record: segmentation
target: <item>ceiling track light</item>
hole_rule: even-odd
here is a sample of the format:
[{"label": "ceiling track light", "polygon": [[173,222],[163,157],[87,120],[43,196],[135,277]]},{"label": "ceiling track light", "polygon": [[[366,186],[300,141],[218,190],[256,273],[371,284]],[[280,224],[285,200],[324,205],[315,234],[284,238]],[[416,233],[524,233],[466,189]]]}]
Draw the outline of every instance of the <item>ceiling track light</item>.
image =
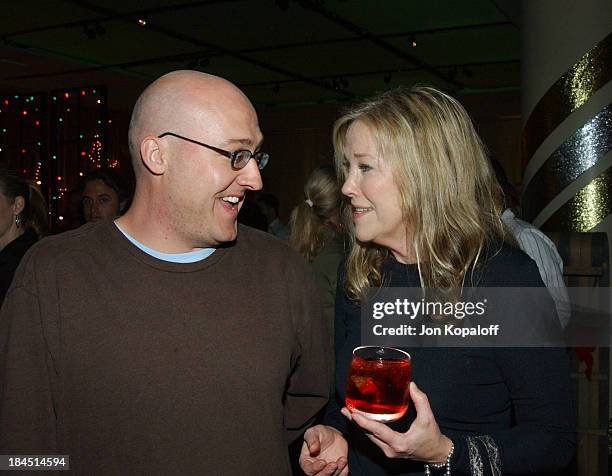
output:
[{"label": "ceiling track light", "polygon": [[349,87],[349,83],[347,79],[340,77],[336,77],[338,78],[332,78],[330,82],[328,83],[334,90],[339,91],[347,89]]},{"label": "ceiling track light", "polygon": [[83,31],[89,40],[93,40],[104,35],[106,32],[105,28],[98,22],[93,23],[87,23],[83,24]]},{"label": "ceiling track light", "polygon": [[410,35],[408,38],[408,43],[411,48],[416,48],[417,46],[417,41],[415,36],[414,35]]}]

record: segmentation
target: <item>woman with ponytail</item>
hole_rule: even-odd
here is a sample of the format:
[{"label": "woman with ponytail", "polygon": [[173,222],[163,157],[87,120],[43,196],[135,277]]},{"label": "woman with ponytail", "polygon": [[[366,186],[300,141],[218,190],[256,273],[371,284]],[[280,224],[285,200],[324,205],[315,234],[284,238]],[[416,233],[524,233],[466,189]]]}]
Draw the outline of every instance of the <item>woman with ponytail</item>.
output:
[{"label": "woman with ponytail", "polygon": [[30,184],[17,172],[10,169],[4,165],[0,165],[0,304],[2,303],[11,283],[15,272],[22,258],[28,249],[46,233],[47,212],[43,196],[35,186]]},{"label": "woman with ponytail", "polygon": [[330,166],[323,166],[316,169],[310,174],[304,187],[305,200],[293,209],[290,219],[290,243],[313,267],[320,290],[326,316],[331,331],[333,330],[334,314],[334,306],[338,266],[344,255],[344,244],[340,214],[342,196],[334,169]]}]

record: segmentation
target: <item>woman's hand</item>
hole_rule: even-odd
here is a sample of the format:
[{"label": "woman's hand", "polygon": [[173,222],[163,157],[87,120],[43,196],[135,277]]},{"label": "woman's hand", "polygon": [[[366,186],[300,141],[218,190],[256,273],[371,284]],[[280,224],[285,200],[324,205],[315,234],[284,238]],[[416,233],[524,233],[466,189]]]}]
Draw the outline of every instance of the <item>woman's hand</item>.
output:
[{"label": "woman's hand", "polygon": [[403,458],[421,461],[428,463],[440,463],[445,462],[452,446],[452,441],[440,432],[438,425],[433,414],[426,394],[419,389],[413,381],[410,388],[410,393],[417,415],[410,427],[405,433],[399,433],[391,429],[386,425],[363,416],[357,412],[351,413],[345,407],[341,410],[344,416],[353,421],[359,426],[366,431],[367,437],[382,450],[388,458]]},{"label": "woman's hand", "polygon": [[348,476],[348,446],[346,441],[340,432],[334,428],[324,425],[317,425],[305,431],[304,438],[304,442],[301,451],[299,462],[302,469],[308,476]]}]

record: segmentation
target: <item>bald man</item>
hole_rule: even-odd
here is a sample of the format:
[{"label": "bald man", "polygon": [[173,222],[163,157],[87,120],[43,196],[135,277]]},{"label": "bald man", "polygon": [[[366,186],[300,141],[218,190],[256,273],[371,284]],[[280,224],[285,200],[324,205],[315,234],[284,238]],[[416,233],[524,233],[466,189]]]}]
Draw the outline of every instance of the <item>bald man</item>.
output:
[{"label": "bald man", "polygon": [[269,158],[260,149],[262,138],[255,111],[247,98],[232,84],[220,78],[191,71],[179,71],[165,75],[150,85],[137,100],[130,123],[129,142],[137,183],[131,208],[119,219],[88,224],[76,230],[44,240],[24,258],[0,314],[0,454],[68,454],[72,474],[281,475],[290,473],[287,445],[303,431],[326,400],[329,386],[325,326],[313,279],[306,265],[288,246],[265,233],[237,225],[237,216],[247,191],[262,188],[260,172]]}]

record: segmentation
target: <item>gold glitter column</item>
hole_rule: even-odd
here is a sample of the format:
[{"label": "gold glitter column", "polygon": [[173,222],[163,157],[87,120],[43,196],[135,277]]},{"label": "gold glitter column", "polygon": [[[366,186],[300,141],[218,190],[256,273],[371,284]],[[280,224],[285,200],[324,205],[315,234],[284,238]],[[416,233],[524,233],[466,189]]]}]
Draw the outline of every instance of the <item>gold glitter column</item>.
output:
[{"label": "gold glitter column", "polygon": [[612,235],[612,0],[523,0],[522,5],[522,58],[523,160],[526,165],[523,190],[523,213],[525,218],[546,231],[606,231]]},{"label": "gold glitter column", "polygon": [[[612,244],[612,0],[522,0],[520,18],[522,45],[521,61],[522,77],[521,91],[523,130],[522,136],[524,173],[522,204],[524,218],[545,231],[607,232],[609,245]],[[592,355],[598,377],[588,383],[579,370],[572,375],[577,396],[578,429],[575,474],[582,476],[610,474],[606,468],[608,459],[607,423],[610,417],[612,386],[610,375],[609,349],[596,349]]]}]

